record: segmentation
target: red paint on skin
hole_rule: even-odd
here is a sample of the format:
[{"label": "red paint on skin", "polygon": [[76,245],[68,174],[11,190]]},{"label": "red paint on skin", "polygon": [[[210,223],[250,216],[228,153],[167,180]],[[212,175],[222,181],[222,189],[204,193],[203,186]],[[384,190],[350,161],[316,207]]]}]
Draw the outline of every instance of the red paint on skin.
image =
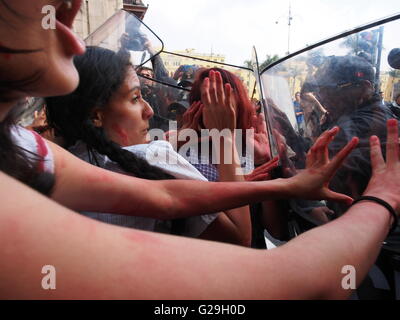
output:
[{"label": "red paint on skin", "polygon": [[87,172],[86,179],[87,182],[93,184],[100,183],[104,183],[110,186],[112,186],[119,183],[118,182],[118,181],[112,172],[102,169],[97,168],[91,165]]},{"label": "red paint on skin", "polygon": [[43,159],[40,159],[38,166],[40,172],[43,172],[45,169],[44,159],[47,155],[48,154],[48,150],[46,144],[44,140],[40,135],[33,131],[34,136],[37,144],[37,151],[38,155]]},{"label": "red paint on skin", "polygon": [[149,232],[140,231],[134,230],[129,230],[127,231],[121,232],[122,236],[128,240],[128,241],[133,242],[136,244],[139,244],[145,242],[155,245],[161,244],[162,241],[161,241],[156,237]]},{"label": "red paint on skin", "polygon": [[62,170],[67,168],[67,164],[65,160],[63,160],[65,159],[61,157],[61,159],[59,161],[59,168]]},{"label": "red paint on skin", "polygon": [[128,141],[128,136],[126,132],[126,131],[121,128],[120,128],[118,124],[113,124],[112,126],[112,130],[116,133],[121,140],[124,145],[127,146],[129,144]]}]

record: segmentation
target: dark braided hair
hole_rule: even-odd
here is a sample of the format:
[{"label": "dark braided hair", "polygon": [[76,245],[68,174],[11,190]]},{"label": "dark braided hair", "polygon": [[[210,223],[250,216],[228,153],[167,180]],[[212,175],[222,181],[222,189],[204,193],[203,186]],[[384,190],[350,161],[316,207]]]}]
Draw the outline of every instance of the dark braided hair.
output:
[{"label": "dark braided hair", "polygon": [[[92,164],[100,166],[96,158],[96,152],[107,156],[119,165],[123,170],[143,179],[158,180],[175,179],[175,177],[154,166],[150,165],[147,161],[124,149],[108,138],[103,128],[95,127],[91,119],[93,108],[105,108],[114,94],[124,82],[128,68],[132,66],[129,61],[130,56],[123,54],[117,54],[110,50],[98,47],[87,47],[86,53],[82,56],[75,57],[74,62],[80,76],[80,82],[78,88],[70,95],[59,97],[46,98],[46,111],[48,124],[55,129],[55,134],[61,136],[65,142],[65,147],[70,147],[80,140],[86,143]],[[185,228],[185,219],[173,219],[171,226],[171,234],[181,235]]]},{"label": "dark braided hair", "polygon": [[118,164],[125,171],[131,173],[136,177],[153,180],[174,179],[174,177],[158,168],[151,165],[144,159],[122,148],[108,138],[104,129],[96,127],[92,122],[92,116],[94,108],[105,108],[114,94],[119,90],[125,79],[128,69],[131,65],[128,56],[117,54],[110,50],[98,47],[88,47],[84,55],[75,57],[74,62],[80,76],[80,82],[78,87],[73,93],[66,96],[46,98],[46,111],[48,124],[55,129],[55,134],[61,136],[66,143],[65,147],[70,147],[80,140],[86,143],[90,152],[94,157],[94,164],[99,165],[96,160],[95,152],[105,155]]}]

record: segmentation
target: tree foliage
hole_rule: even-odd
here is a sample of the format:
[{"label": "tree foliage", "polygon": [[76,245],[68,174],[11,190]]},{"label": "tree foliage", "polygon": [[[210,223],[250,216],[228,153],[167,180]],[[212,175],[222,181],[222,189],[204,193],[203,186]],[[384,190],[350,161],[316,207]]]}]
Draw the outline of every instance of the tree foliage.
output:
[{"label": "tree foliage", "polygon": [[[272,55],[266,55],[266,59],[259,65],[261,71],[269,65],[279,60],[281,58],[276,54]],[[244,66],[248,68],[252,69],[252,63],[250,60],[246,60],[245,62],[244,60]]]}]

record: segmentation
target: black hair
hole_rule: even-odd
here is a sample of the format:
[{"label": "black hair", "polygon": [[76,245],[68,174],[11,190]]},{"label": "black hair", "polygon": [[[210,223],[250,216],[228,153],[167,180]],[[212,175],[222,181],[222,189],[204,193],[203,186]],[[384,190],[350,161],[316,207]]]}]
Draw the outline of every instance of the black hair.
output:
[{"label": "black hair", "polygon": [[[124,149],[108,138],[103,128],[95,127],[91,118],[94,107],[104,108],[124,82],[128,68],[132,66],[129,61],[130,57],[122,52],[117,54],[110,50],[94,46],[87,47],[85,55],[73,58],[80,77],[79,87],[71,95],[46,98],[46,109],[47,121],[50,127],[54,128],[55,134],[62,137],[67,147],[74,145],[79,140],[85,142],[88,148],[89,158],[92,164],[100,166],[96,158],[96,152],[107,156],[124,170],[140,178],[152,180],[160,180],[175,179],[175,177],[154,166],[150,165],[147,161]],[[173,219],[171,223],[171,235],[182,235],[186,225],[185,219]]]},{"label": "black hair", "polygon": [[79,87],[72,93],[66,96],[46,98],[46,111],[48,124],[55,129],[55,134],[61,136],[66,143],[65,147],[69,147],[82,140],[87,145],[92,164],[99,165],[96,159],[96,152],[107,156],[124,170],[140,178],[153,180],[174,179],[174,177],[158,168],[151,165],[144,159],[137,156],[109,139],[104,129],[95,126],[92,122],[92,116],[94,108],[105,108],[112,97],[122,85],[125,79],[128,69],[131,65],[127,56],[118,54],[110,50],[98,47],[87,47],[86,54],[73,58],[80,77]]}]

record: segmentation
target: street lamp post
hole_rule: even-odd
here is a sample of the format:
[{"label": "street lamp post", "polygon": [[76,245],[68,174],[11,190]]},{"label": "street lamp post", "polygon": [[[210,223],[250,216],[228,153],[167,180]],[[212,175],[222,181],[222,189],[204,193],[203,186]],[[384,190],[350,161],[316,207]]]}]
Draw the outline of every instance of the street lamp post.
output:
[{"label": "street lamp post", "polygon": [[[289,1],[289,6],[287,20],[288,18],[288,38],[287,49],[288,47],[286,54],[289,55],[290,53],[290,49],[291,33],[291,29],[293,17],[292,14],[291,5],[291,1]],[[279,18],[276,22],[276,24],[279,24]]]}]

